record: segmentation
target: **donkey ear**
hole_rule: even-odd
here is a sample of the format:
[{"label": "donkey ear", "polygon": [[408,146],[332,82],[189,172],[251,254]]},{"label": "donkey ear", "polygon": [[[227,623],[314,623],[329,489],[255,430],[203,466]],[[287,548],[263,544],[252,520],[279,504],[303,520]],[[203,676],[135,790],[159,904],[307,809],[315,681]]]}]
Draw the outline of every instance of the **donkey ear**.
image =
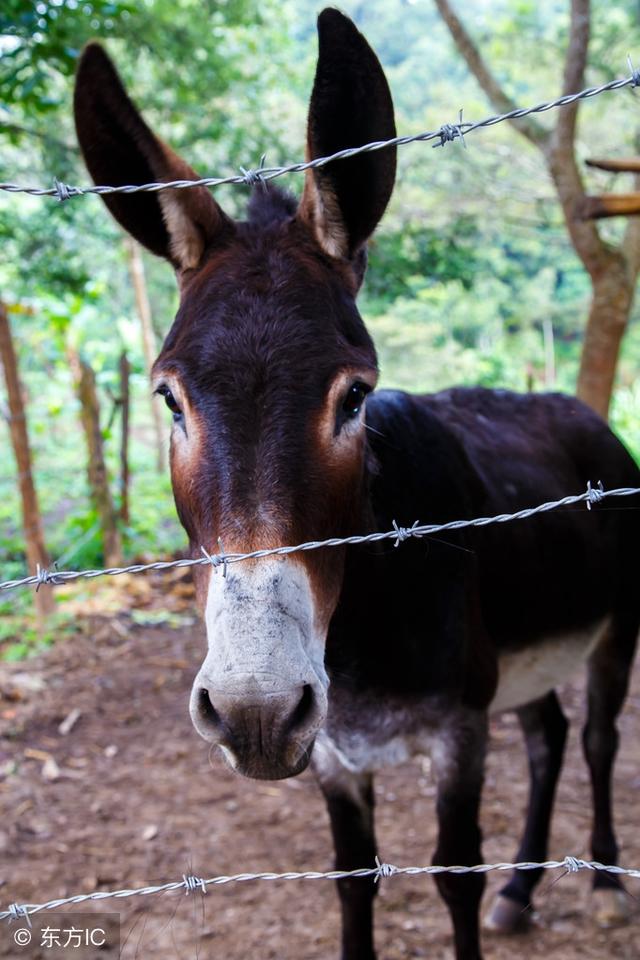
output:
[{"label": "donkey ear", "polygon": [[[374,141],[392,139],[396,134],[392,99],[382,67],[368,43],[348,18],[335,9],[327,8],[318,17],[319,55],[308,118],[307,155],[311,159]],[[393,189],[396,165],[396,147],[391,147],[334,162],[322,167],[308,170],[299,214],[312,228],[318,241],[326,252],[335,257],[353,259],[375,228],[385,210]]]},{"label": "donkey ear", "polygon": [[[198,179],[193,170],[154,135],[128,96],[111,60],[99,44],[91,43],[84,50],[77,73],[74,98],[74,107],[77,135],[86,164],[95,183],[115,186],[182,179]],[[103,199],[116,220],[141,243],[154,253],[168,258],[179,272],[197,267],[205,248],[232,228],[231,221],[226,217],[205,187],[190,187],[185,189],[133,194],[102,194]]]}]

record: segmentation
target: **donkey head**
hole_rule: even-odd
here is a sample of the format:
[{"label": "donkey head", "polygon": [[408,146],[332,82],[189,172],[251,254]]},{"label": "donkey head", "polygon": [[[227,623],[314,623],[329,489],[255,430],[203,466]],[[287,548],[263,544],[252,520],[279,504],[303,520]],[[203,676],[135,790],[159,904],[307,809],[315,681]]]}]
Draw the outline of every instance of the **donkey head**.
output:
[{"label": "donkey head", "polygon": [[[366,451],[364,405],[377,379],[376,352],[354,303],[366,264],[366,242],[386,208],[396,174],[393,147],[308,171],[300,204],[273,187],[255,190],[245,222],[233,222],[204,187],[103,197],[112,214],[139,242],[174,265],[181,293],[180,308],[153,369],[154,383],[172,413],[171,470],[176,506],[196,557],[202,550],[240,552],[353,533],[361,524]],[[247,776],[269,779],[297,775],[308,763],[315,736],[326,717],[328,681],[324,660],[326,633],[340,594],[344,557],[338,549],[233,563],[224,577],[210,566],[194,567],[198,597],[207,624],[208,652],[194,682],[190,710],[195,727],[204,738],[220,746],[232,767]],[[395,135],[391,97],[379,61],[349,19],[329,8],[319,16],[319,58],[308,118],[308,156],[313,158]],[[77,77],[75,107],[78,137],[93,180],[116,185],[198,178],[195,173],[152,133],[127,95],[112,64],[99,46],[90,45],[83,54]]]}]

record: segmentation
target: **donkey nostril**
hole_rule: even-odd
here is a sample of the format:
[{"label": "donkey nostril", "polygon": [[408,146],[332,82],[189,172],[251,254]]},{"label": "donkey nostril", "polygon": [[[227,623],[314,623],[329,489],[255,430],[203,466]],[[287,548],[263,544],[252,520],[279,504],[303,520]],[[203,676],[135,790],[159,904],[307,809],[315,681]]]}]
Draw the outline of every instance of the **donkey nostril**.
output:
[{"label": "donkey nostril", "polygon": [[210,698],[209,691],[205,688],[201,688],[199,693],[198,704],[198,712],[202,720],[205,720],[213,726],[220,726],[221,722],[220,717],[213,705]]},{"label": "donkey nostril", "polygon": [[313,710],[314,704],[314,697],[311,685],[305,683],[301,697],[295,709],[291,715],[288,726],[288,732],[291,733],[304,726],[309,719]]}]

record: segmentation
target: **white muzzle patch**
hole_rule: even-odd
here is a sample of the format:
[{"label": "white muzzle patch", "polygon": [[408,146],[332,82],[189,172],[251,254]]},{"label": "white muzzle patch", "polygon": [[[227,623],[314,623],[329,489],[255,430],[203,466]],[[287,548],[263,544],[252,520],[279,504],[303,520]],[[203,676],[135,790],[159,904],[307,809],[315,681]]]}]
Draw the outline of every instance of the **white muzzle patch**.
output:
[{"label": "white muzzle patch", "polygon": [[234,713],[270,709],[274,720],[278,702],[297,702],[306,688],[313,692],[314,711],[295,739],[312,741],[326,717],[328,680],[324,665],[325,635],[316,626],[315,605],[309,577],[301,564],[288,558],[269,558],[230,566],[225,578],[219,570],[211,573],[205,612],[208,652],[195,680],[191,702],[191,716],[198,732],[213,743],[218,740],[214,729],[205,725],[198,698],[205,689],[215,711],[217,703],[232,704]]}]

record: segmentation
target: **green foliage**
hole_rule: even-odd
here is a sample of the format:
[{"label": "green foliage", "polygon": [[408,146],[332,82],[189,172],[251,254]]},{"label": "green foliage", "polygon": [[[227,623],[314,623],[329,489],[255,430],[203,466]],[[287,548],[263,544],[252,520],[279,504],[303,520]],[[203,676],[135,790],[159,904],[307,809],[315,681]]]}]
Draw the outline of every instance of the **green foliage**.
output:
[{"label": "green foliage", "polygon": [[40,629],[34,625],[33,618],[30,614],[16,615],[14,607],[3,617],[0,606],[0,661],[10,662],[22,660],[41,652],[58,640],[65,636],[70,636],[79,631],[72,617],[59,613],[53,614],[48,620],[44,630]]},{"label": "green foliage", "polygon": [[7,105],[19,105],[26,113],[38,115],[59,109],[66,90],[60,79],[72,76],[79,53],[84,43],[98,32],[107,35],[115,33],[117,25],[135,10],[135,5],[118,0],[91,0],[87,2],[78,0],[4,0],[0,16],[0,36],[3,40],[0,67],[0,89],[2,101]]},{"label": "green foliage", "polygon": [[[120,0],[5,0],[0,16],[0,35],[3,41],[0,89],[5,105],[16,105],[33,116],[60,109],[68,94],[68,81],[73,75],[82,46],[90,39],[125,41],[135,54],[126,73],[144,66],[140,54],[148,53],[154,63],[153,79],[158,79],[162,64],[171,61],[171,88],[163,92],[184,107],[191,103],[201,108],[199,93],[210,81],[212,68],[216,75],[218,94],[230,81],[229,32],[256,17],[256,5],[250,0],[143,0],[137,3]],[[231,68],[237,78],[243,72],[237,62]]]},{"label": "green foliage", "polygon": [[460,216],[445,231],[426,227],[419,220],[409,221],[399,230],[392,232],[383,232],[371,245],[369,257],[369,271],[367,281],[367,291],[370,296],[383,298],[388,302],[407,295],[427,282],[431,284],[445,284],[451,281],[459,281],[465,290],[470,290],[473,284],[476,267],[475,245],[480,235],[476,224],[470,217]]}]

